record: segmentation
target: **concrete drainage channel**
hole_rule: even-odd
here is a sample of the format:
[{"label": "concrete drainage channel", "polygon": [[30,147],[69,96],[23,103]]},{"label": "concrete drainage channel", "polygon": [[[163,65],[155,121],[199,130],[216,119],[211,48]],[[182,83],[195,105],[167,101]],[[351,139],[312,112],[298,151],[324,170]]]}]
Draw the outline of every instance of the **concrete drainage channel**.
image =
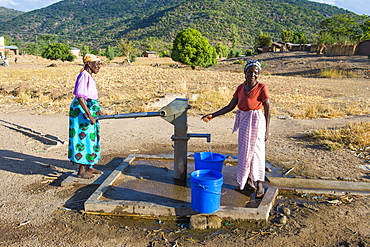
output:
[{"label": "concrete drainage channel", "polygon": [[[100,180],[101,184],[84,204],[86,212],[101,214],[151,216],[162,216],[166,217],[177,216],[191,216],[200,215],[191,208],[191,191],[188,180],[185,184],[175,184],[173,180],[173,157],[131,154],[104,180]],[[267,221],[271,210],[274,205],[279,188],[291,189],[301,193],[326,194],[343,195],[341,194],[370,195],[370,183],[362,182],[336,181],[313,179],[306,179],[275,177],[268,177],[268,186],[263,199],[256,199],[253,192],[242,194],[233,190],[237,185],[235,181],[236,166],[224,166],[223,170],[224,182],[222,189],[221,204],[220,208],[216,213],[212,214],[221,218]],[[189,162],[189,170],[194,169],[193,164]],[[209,218],[210,214],[204,217]]]},{"label": "concrete drainage channel", "polygon": [[370,195],[370,183],[366,182],[359,182],[343,181],[333,180],[311,179],[294,178],[276,177],[268,177],[270,186],[275,186],[279,188],[290,189],[294,190],[299,193],[325,194],[342,195],[350,194],[355,195],[365,196]]}]

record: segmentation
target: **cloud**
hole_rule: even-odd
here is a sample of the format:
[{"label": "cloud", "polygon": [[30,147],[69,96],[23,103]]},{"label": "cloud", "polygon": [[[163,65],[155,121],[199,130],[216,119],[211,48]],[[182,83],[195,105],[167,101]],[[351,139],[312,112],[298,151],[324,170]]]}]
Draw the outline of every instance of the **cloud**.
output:
[{"label": "cloud", "polygon": [[11,8],[11,6],[17,6],[20,4],[15,1],[11,0],[10,1],[6,0],[0,0],[0,6],[6,7],[7,8]]},{"label": "cloud", "polygon": [[324,3],[332,5],[336,5],[335,4],[336,1],[334,0],[316,0],[318,1],[314,0],[315,2]]}]

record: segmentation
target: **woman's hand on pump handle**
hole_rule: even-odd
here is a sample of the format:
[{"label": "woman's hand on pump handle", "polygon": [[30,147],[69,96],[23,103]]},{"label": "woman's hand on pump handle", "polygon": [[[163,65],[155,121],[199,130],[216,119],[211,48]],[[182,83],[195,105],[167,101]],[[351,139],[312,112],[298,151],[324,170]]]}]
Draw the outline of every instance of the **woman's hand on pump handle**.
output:
[{"label": "woman's hand on pump handle", "polygon": [[[95,119],[90,113],[88,117],[89,119],[91,124],[94,125],[97,121],[96,117]],[[98,116],[103,116],[104,114],[100,109],[97,113]]]},{"label": "woman's hand on pump handle", "polygon": [[96,123],[97,120],[90,114],[88,117],[90,121],[91,125],[97,124]]},{"label": "woman's hand on pump handle", "polygon": [[204,122],[208,122],[212,120],[213,118],[214,117],[210,114],[209,114],[207,115],[206,115],[201,118]]}]

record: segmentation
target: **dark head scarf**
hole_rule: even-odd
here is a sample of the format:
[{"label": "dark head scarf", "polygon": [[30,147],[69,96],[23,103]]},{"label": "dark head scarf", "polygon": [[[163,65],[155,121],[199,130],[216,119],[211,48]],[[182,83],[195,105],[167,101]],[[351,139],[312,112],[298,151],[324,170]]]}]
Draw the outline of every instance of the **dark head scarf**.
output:
[{"label": "dark head scarf", "polygon": [[260,72],[262,69],[261,64],[256,60],[251,60],[249,61],[248,61],[244,68],[244,72],[246,72],[248,68],[252,66],[256,66],[259,70]]}]

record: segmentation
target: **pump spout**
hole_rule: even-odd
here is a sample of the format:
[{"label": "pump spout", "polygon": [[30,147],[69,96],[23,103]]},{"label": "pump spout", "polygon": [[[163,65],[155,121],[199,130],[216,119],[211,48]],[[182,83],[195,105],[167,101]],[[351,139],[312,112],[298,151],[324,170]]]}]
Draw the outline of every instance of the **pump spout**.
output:
[{"label": "pump spout", "polygon": [[201,138],[206,138],[208,143],[209,142],[211,141],[211,134],[207,134],[193,133],[187,133],[187,137],[192,138],[192,137]]}]

